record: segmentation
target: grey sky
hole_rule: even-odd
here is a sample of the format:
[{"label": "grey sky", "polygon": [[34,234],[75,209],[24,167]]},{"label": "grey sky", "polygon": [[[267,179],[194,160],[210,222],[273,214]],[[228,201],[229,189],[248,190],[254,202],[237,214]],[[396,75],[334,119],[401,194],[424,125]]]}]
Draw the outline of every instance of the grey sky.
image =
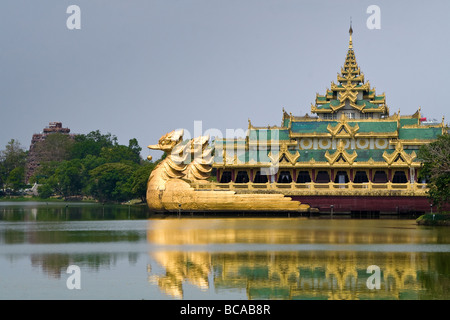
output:
[{"label": "grey sky", "polygon": [[[444,114],[447,123],[450,118],[448,98],[450,66],[450,1],[373,1],[227,0],[38,0],[2,0],[0,4],[0,150],[14,137],[27,149],[33,133],[39,133],[50,121],[60,121],[74,133],[86,133],[95,130],[116,135],[122,144],[127,144],[129,139],[136,138],[143,149],[143,156],[150,154],[159,158],[162,153],[147,151],[146,146],[156,142],[165,133],[181,127],[193,132],[195,119],[203,121],[203,129],[247,128],[249,117],[255,126],[280,125],[283,108],[297,116],[308,113],[317,93],[324,94],[344,63],[348,45],[348,34],[350,15],[353,22],[353,42],[357,61],[366,78],[379,94],[385,92],[391,113],[412,114],[421,106],[423,115],[441,121]],[[81,30],[70,30],[66,27],[67,7],[76,3],[81,9]],[[366,27],[367,7],[374,4],[381,8],[381,30],[371,30]]]}]

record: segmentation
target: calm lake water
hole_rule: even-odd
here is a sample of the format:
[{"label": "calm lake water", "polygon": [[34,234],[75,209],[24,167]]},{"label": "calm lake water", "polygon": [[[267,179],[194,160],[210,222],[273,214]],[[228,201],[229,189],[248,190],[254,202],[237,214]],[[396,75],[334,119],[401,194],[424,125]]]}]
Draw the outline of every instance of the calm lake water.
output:
[{"label": "calm lake water", "polygon": [[[167,217],[149,214],[146,207],[124,206],[108,206],[74,203],[0,202],[0,299],[245,299],[323,299],[450,299],[450,228],[418,226],[413,219],[338,219],[316,218],[244,218]],[[379,280],[379,288],[369,289],[368,282],[376,284],[375,278]],[[68,282],[80,284],[80,288],[68,289]],[[69,266],[78,266],[78,271],[67,270]]]}]

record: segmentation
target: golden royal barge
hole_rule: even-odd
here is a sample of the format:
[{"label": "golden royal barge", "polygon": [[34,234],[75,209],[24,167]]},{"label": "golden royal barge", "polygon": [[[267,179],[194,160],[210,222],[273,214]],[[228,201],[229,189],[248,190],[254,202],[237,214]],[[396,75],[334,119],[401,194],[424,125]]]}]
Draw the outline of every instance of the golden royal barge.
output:
[{"label": "golden royal barge", "polygon": [[307,213],[316,212],[393,214],[420,213],[431,210],[426,195],[427,187],[425,181],[417,180],[421,163],[416,154],[420,146],[435,141],[439,135],[446,134],[449,128],[443,122],[428,122],[422,117],[420,107],[413,115],[390,114],[384,93],[379,96],[364,77],[356,61],[352,40],[353,29],[349,28],[350,37],[345,63],[337,77],[337,83],[332,82],[324,95],[316,95],[315,104],[311,105],[311,115],[295,116],[283,110],[281,126],[255,127],[249,122],[246,137],[242,139],[216,139],[209,145],[209,136],[202,136],[187,141],[183,140],[183,130],[172,131],[161,138],[157,145],[149,145],[150,149],[162,150],[167,154],[151,174],[148,182],[147,201],[150,209],[157,212],[240,212]]}]

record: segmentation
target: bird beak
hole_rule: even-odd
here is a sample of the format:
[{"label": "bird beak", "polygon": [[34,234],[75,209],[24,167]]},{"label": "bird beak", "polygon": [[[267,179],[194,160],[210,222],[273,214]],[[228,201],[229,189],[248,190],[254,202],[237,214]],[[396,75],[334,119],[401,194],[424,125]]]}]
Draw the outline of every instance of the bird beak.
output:
[{"label": "bird beak", "polygon": [[148,148],[154,150],[160,150],[162,149],[160,144],[156,144],[158,145],[149,145]]}]

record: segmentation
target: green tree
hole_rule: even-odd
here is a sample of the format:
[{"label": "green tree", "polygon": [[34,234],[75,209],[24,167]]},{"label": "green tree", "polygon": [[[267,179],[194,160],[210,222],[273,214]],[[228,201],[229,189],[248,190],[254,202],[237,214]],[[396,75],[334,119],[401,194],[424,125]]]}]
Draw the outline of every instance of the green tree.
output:
[{"label": "green tree", "polygon": [[98,130],[97,131],[93,131],[85,135],[83,134],[77,135],[75,138],[75,142],[71,149],[71,159],[83,159],[89,155],[94,156],[99,156],[103,148],[108,148],[117,145],[117,138],[109,133],[104,135]]},{"label": "green tree", "polygon": [[45,199],[50,198],[53,194],[54,192],[52,187],[50,184],[46,183],[47,184],[40,185],[38,188],[38,193],[40,198]]},{"label": "green tree", "polygon": [[56,170],[60,163],[61,162],[55,161],[49,161],[45,162],[41,162],[39,166],[35,171],[33,175],[29,180],[29,182],[41,184],[45,183],[46,180],[52,176],[53,176]]},{"label": "green tree", "polygon": [[2,153],[0,150],[0,194],[1,196],[2,192],[4,189],[8,175],[4,162],[3,155],[2,157]]},{"label": "green tree", "polygon": [[25,187],[25,170],[24,166],[18,166],[12,170],[8,176],[6,183],[7,187],[12,189],[15,193],[16,192]]},{"label": "green tree", "polygon": [[435,142],[422,146],[418,153],[418,157],[422,160],[422,165],[419,176],[419,179],[424,179],[427,181],[427,185],[429,189],[428,196],[433,205],[441,211],[443,206],[450,202],[450,134],[444,134],[438,138]]},{"label": "green tree", "polygon": [[141,160],[140,151],[141,153],[142,148],[140,147],[136,138],[133,138],[129,140],[129,144],[128,147],[134,156],[137,161],[134,162],[139,163]]},{"label": "green tree", "polygon": [[154,169],[155,165],[153,162],[146,162],[136,170],[134,172],[132,176],[131,181],[132,192],[135,197],[139,198],[142,202],[146,202],[147,184],[148,180],[152,170]]},{"label": "green tree", "polygon": [[131,191],[131,177],[135,169],[135,166],[123,163],[106,163],[90,171],[91,180],[90,181],[89,193],[102,202],[108,201],[121,202],[131,200],[133,195]]},{"label": "green tree", "polygon": [[131,149],[126,146],[122,145],[117,145],[115,146],[102,148],[100,155],[101,158],[105,159],[105,161],[110,163],[119,162],[129,162],[139,164],[140,160],[139,155],[136,156],[136,155]]},{"label": "green tree", "polygon": [[58,193],[65,198],[72,196],[80,195],[83,187],[83,168],[81,160],[77,159],[72,160],[68,161],[62,161],[55,171],[54,175],[54,179]]},{"label": "green tree", "polygon": [[[13,170],[17,168],[21,168],[25,169],[27,153],[21,146],[19,142],[12,138],[7,144],[4,150],[0,150],[0,187],[2,190],[6,186],[8,178]],[[14,173],[14,177],[11,177],[11,179],[16,179],[20,170],[19,170]]]}]

